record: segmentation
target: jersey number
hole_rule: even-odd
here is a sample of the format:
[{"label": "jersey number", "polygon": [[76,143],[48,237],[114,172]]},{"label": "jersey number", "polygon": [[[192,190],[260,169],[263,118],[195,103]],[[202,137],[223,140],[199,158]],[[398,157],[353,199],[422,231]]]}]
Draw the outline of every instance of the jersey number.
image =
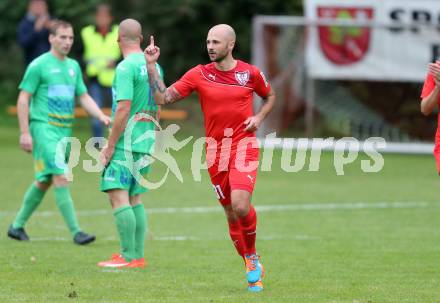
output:
[{"label": "jersey number", "polygon": [[222,191],[220,185],[213,185],[215,191],[217,196],[217,199],[225,199],[224,193]]}]

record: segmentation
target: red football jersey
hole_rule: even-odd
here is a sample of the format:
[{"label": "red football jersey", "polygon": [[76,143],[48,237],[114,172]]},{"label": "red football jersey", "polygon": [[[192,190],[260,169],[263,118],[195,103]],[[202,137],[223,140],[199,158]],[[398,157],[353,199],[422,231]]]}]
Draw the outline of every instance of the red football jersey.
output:
[{"label": "red football jersey", "polygon": [[[428,74],[426,77],[422,91],[421,96],[422,99],[426,97],[432,92],[435,87],[435,83],[432,74],[428,73]],[[440,96],[438,102],[440,105]]]},{"label": "red football jersey", "polygon": [[238,143],[242,138],[249,137],[255,137],[255,133],[244,131],[245,127],[244,122],[247,118],[254,115],[253,108],[253,92],[257,93],[260,97],[266,97],[270,90],[270,86],[262,72],[257,67],[239,60],[237,60],[237,64],[235,68],[229,71],[221,71],[216,68],[214,63],[203,65],[198,65],[190,70],[179,80],[173,85],[182,97],[187,97],[193,90],[198,93],[199,99],[204,116],[204,121],[206,136],[214,138],[219,146],[221,141],[224,137],[224,129],[229,128],[233,129],[232,140],[232,148],[235,148]]},{"label": "red football jersey", "polygon": [[[438,124],[435,137],[435,142],[434,155],[436,160],[438,173],[439,172],[440,174],[440,121],[440,112],[438,115]],[[428,77],[426,77],[422,91],[421,96],[422,99],[428,96],[429,96],[435,87],[435,82],[433,77],[429,72],[427,76]],[[440,95],[437,101],[438,105],[440,105]]]}]

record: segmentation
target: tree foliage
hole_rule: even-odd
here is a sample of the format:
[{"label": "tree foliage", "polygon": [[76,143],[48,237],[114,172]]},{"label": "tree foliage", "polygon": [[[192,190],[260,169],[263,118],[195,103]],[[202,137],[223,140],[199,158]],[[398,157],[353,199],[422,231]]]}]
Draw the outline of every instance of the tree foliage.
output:
[{"label": "tree foliage", "polygon": [[[206,53],[205,40],[208,29],[212,26],[219,23],[227,23],[234,27],[237,33],[236,57],[249,61],[251,53],[252,16],[259,14],[284,15],[302,14],[302,0],[289,1],[281,0],[262,1],[242,0],[171,0],[167,1],[157,0],[114,0],[106,2],[112,5],[116,23],[126,18],[134,18],[140,21],[143,26],[145,41],[148,41],[149,34],[154,34],[158,45],[161,47],[161,54],[160,64],[164,67],[167,83],[173,82],[191,67],[208,61]],[[3,47],[0,51],[0,88],[4,93],[0,103],[11,103],[15,101],[18,83],[24,70],[22,53],[16,43],[16,27],[19,21],[25,15],[28,1],[2,0],[0,4],[0,39]],[[94,7],[102,1],[96,0],[81,1],[71,0],[48,0],[51,14],[55,17],[66,20],[72,23],[77,35],[82,27],[94,21]],[[74,49],[71,56],[76,57],[80,55]]]}]

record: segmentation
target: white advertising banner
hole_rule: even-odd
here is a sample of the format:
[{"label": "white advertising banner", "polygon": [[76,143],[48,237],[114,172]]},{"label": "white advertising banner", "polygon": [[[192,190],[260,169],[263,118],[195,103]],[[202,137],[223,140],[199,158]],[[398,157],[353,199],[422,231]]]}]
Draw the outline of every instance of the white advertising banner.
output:
[{"label": "white advertising banner", "polygon": [[[304,0],[306,20],[310,25],[308,31],[306,65],[310,77],[320,79],[358,79],[384,81],[422,82],[427,74],[427,64],[440,56],[440,0]],[[349,22],[371,23],[375,25],[369,27],[333,25],[327,25],[312,26],[325,19],[325,23],[334,19]]]}]

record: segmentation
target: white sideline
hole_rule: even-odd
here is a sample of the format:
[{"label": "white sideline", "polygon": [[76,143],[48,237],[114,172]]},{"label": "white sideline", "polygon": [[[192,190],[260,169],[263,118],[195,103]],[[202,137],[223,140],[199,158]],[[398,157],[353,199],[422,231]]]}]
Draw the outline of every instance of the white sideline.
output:
[{"label": "white sideline", "polygon": [[[324,210],[352,210],[375,209],[394,209],[417,208],[422,208],[427,207],[430,203],[421,201],[419,202],[379,202],[335,203],[312,203],[294,204],[272,205],[257,205],[255,209],[259,212],[296,211],[308,211],[313,210],[317,211]],[[219,206],[211,206],[209,207],[184,207],[178,208],[174,207],[164,208],[147,208],[146,211],[149,214],[185,214],[204,213],[223,212],[223,209]],[[88,216],[111,215],[113,211],[110,209],[99,209],[95,210],[83,210],[77,211],[78,216]],[[58,211],[38,211],[32,216],[41,217],[59,216],[60,215]],[[11,216],[15,216],[17,212],[9,211],[0,211],[0,217]]]}]

